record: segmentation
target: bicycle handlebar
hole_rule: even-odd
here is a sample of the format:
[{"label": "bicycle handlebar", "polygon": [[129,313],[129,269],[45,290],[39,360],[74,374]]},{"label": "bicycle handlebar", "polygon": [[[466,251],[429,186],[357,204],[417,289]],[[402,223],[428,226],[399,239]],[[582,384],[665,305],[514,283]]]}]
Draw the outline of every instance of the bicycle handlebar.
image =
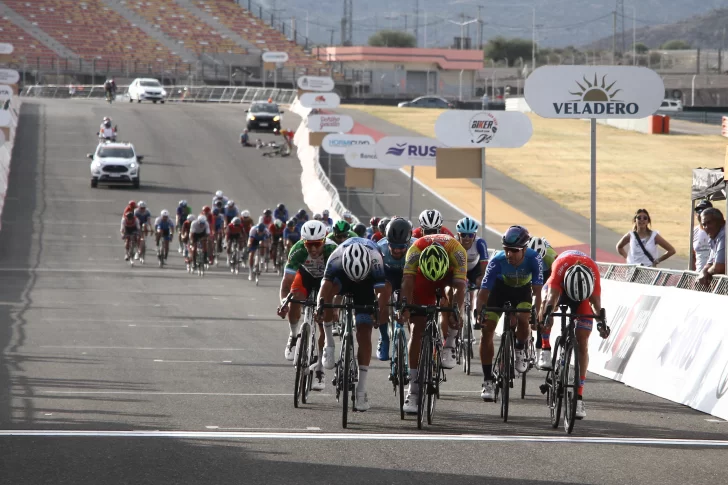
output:
[{"label": "bicycle handlebar", "polygon": [[549,305],[546,309],[543,320],[539,324],[540,327],[545,326],[545,322],[552,316],[560,317],[565,316],[574,320],[580,318],[592,318],[598,320],[597,328],[602,338],[607,338],[611,332],[611,328],[606,323],[606,312],[604,308],[601,308],[599,314],[581,314],[565,313],[569,306],[565,305],[559,305],[561,312],[554,312],[553,306]]},{"label": "bicycle handlebar", "polygon": [[298,300],[293,298],[293,293],[289,293],[286,298],[281,304],[279,307],[279,310],[283,308],[289,304],[290,303],[295,303],[300,304],[306,306],[315,306],[315,302],[312,301],[307,299],[308,300]]},{"label": "bicycle handlebar", "polygon": [[318,307],[321,309],[350,309],[358,311],[366,312],[370,312],[375,313],[378,309],[378,305],[359,305],[343,303],[344,304],[331,304],[323,303],[323,301],[320,301]]}]

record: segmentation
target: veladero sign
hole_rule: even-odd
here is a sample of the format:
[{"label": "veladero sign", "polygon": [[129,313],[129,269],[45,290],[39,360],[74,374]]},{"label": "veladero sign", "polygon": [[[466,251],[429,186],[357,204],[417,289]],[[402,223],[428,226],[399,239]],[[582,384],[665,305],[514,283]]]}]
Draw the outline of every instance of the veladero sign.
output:
[{"label": "veladero sign", "polygon": [[386,165],[392,166],[398,168],[409,165],[414,166],[435,166],[437,148],[444,145],[436,139],[421,137],[402,137],[394,136],[381,138],[376,145],[376,153],[379,160]]},{"label": "veladero sign", "polygon": [[297,79],[297,84],[299,88],[305,91],[309,91],[328,92],[334,90],[335,83],[331,77],[311,76],[302,76]]},{"label": "veladero sign", "polygon": [[264,52],[262,55],[263,62],[270,63],[286,63],[289,59],[289,55],[285,52]]},{"label": "veladero sign", "polygon": [[303,107],[315,109],[330,108],[337,108],[340,104],[340,99],[339,95],[333,92],[308,92],[302,94],[299,98],[299,102]]},{"label": "veladero sign", "polygon": [[311,132],[348,133],[354,126],[354,121],[350,116],[344,115],[310,115],[307,120],[308,127]]},{"label": "veladero sign", "polygon": [[20,78],[19,74],[16,70],[10,69],[0,69],[0,84],[16,84]]},{"label": "veladero sign", "polygon": [[446,110],[437,118],[435,125],[435,133],[438,140],[448,147],[459,148],[515,148],[523,146],[530,138],[532,134],[532,125],[528,116],[523,113],[515,111],[486,111]]},{"label": "veladero sign", "polygon": [[375,144],[374,139],[368,135],[344,134],[332,133],[324,137],[321,147],[328,153],[338,155],[345,155],[349,147],[374,146]]},{"label": "veladero sign", "polygon": [[664,95],[664,83],[657,73],[648,68],[632,66],[544,66],[537,69],[526,79],[524,95],[530,109],[544,118],[644,118],[653,114],[659,109]]}]

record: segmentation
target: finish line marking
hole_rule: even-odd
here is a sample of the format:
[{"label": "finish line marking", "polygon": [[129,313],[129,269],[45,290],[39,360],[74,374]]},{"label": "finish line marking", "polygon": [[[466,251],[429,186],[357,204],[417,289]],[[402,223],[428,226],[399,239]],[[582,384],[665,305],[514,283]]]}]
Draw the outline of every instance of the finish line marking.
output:
[{"label": "finish line marking", "polygon": [[551,443],[644,445],[728,448],[728,441],[724,440],[663,439],[649,438],[617,438],[595,437],[551,436],[466,435],[428,434],[323,433],[245,432],[176,431],[117,431],[15,430],[0,430],[0,437],[29,437],[33,436],[56,437],[149,438],[162,438],[216,440],[245,439],[272,440],[327,440],[350,441],[443,441],[466,442],[506,442]]}]

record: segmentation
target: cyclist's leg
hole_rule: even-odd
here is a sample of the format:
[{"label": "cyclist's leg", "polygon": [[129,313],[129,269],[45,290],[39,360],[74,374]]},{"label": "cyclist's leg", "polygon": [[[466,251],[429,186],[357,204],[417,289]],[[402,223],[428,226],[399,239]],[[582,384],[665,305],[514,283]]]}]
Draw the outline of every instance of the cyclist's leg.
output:
[{"label": "cyclist's leg", "polygon": [[[334,313],[333,309],[326,309],[323,316],[324,346],[322,356],[322,362],[327,369],[333,369],[335,364],[335,340],[333,330]],[[323,281],[320,288],[319,299],[323,299],[326,302],[330,302],[335,301],[335,296],[342,292],[341,284],[337,281]]]},{"label": "cyclist's leg", "polygon": [[[589,318],[581,318],[576,321],[576,337],[579,344],[579,354],[580,384],[577,393],[579,399],[582,399],[584,385],[586,378],[589,361],[588,345],[588,341],[592,331],[593,323],[593,319]],[[588,301],[586,300],[576,304],[572,301],[571,309],[572,313],[581,314],[591,314],[593,311]]]},{"label": "cyclist's leg", "polygon": [[[493,382],[492,369],[493,360],[495,355],[494,346],[494,336],[501,314],[494,312],[486,312],[485,321],[482,327],[480,347],[479,351],[484,378],[484,382]],[[491,307],[502,307],[505,301],[505,285],[499,282],[494,287],[489,296],[486,306]]]}]

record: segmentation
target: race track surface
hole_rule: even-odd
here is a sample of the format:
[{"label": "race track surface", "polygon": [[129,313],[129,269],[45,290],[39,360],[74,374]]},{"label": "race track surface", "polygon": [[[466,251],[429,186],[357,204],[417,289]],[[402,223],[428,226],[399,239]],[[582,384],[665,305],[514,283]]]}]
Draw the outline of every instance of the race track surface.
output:
[{"label": "race track surface", "polygon": [[[174,244],[166,269],[157,268],[152,254],[145,266],[125,264],[118,232],[121,211],[129,199],[144,199],[155,216],[184,198],[198,211],[219,188],[255,214],[282,201],[293,211],[302,206],[299,164],[295,158],[265,160],[255,148],[241,149],[237,140],[244,116],[241,106],[117,104],[110,108],[98,101],[27,100],[24,104],[0,235],[0,480],[4,484],[66,483],[145,484],[333,483],[544,484],[713,484],[725,481],[725,443],[727,423],[708,421],[712,417],[590,374],[585,393],[588,419],[577,423],[573,436],[551,428],[544,398],[537,389],[544,375],[534,370],[528,374],[527,399],[512,398],[508,424],[499,419],[499,406],[479,399],[481,372],[476,358],[469,378],[459,368],[448,372],[433,424],[418,432],[413,418],[401,422],[385,363],[372,359],[368,390],[372,409],[350,415],[349,430],[342,431],[340,406],[333,397],[329,370],[326,390],[311,397],[310,403],[295,410],[292,403],[293,367],[282,356],[289,325],[276,316],[279,278],[272,273],[263,275],[259,287],[220,268],[201,278],[186,273]],[[94,133],[102,116],[109,114],[120,127],[121,132],[144,156],[142,189],[90,189],[87,154],[96,146]],[[382,197],[383,209],[392,213],[391,199]],[[298,122],[287,112],[285,122],[294,127]]]}]

